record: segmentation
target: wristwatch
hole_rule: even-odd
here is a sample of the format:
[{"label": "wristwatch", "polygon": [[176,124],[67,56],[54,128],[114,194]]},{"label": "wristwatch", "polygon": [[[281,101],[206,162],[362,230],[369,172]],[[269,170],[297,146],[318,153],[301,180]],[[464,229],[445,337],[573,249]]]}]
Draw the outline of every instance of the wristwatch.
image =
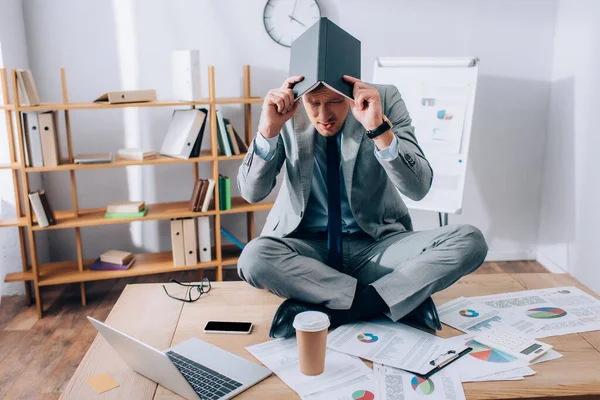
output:
[{"label": "wristwatch", "polygon": [[383,120],[382,124],[375,129],[373,130],[368,130],[367,129],[366,134],[368,138],[373,139],[380,135],[384,133],[393,127],[393,125],[389,119],[384,115],[381,116],[383,116]]}]

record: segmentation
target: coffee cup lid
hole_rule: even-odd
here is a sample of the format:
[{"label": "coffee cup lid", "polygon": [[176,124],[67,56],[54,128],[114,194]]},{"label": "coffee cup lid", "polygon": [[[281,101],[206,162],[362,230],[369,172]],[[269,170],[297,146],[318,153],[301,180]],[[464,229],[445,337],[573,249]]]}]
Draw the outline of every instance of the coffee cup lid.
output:
[{"label": "coffee cup lid", "polygon": [[317,332],[326,329],[330,326],[330,321],[328,315],[322,312],[314,311],[308,311],[297,314],[293,323],[293,327],[298,330],[306,332]]}]

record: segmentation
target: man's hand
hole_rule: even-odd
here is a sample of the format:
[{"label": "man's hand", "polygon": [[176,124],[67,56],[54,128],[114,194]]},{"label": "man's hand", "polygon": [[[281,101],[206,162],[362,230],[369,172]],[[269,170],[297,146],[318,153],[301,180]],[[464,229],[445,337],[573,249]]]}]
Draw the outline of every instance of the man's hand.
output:
[{"label": "man's hand", "polygon": [[370,86],[358,79],[344,74],[344,80],[354,84],[353,91],[353,96],[354,100],[351,104],[351,109],[355,119],[361,123],[366,130],[372,130],[377,128],[383,121],[383,115],[381,102],[379,93],[377,89]]},{"label": "man's hand", "polygon": [[286,122],[292,117],[298,106],[299,101],[295,102],[292,90],[295,84],[303,80],[303,76],[294,76],[286,79],[281,88],[270,90],[265,97],[262,108],[260,123],[258,129],[261,135],[267,139],[277,136]]}]

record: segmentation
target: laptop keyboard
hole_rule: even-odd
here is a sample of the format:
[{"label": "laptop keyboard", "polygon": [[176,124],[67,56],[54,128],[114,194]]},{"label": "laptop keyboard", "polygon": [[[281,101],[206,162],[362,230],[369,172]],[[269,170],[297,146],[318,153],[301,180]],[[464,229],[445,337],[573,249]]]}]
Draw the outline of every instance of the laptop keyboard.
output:
[{"label": "laptop keyboard", "polygon": [[231,392],[242,386],[242,384],[210,369],[198,363],[169,350],[166,354],[177,368],[190,384],[202,400],[216,400],[221,398]]}]

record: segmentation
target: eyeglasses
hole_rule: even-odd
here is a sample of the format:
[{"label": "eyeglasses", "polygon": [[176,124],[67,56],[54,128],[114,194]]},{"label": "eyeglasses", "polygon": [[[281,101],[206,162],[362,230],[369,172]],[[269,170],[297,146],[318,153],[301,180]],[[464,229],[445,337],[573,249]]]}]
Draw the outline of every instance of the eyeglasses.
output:
[{"label": "eyeglasses", "polygon": [[[191,303],[196,301],[200,298],[202,294],[209,292],[211,288],[211,284],[208,278],[204,278],[199,284],[190,284],[182,283],[174,279],[171,279],[170,282],[174,283],[181,286],[190,288],[187,292],[187,298],[181,298],[173,296],[169,294],[165,285],[162,286],[166,294],[171,298],[184,302]],[[194,295],[193,292],[197,292]]]}]

